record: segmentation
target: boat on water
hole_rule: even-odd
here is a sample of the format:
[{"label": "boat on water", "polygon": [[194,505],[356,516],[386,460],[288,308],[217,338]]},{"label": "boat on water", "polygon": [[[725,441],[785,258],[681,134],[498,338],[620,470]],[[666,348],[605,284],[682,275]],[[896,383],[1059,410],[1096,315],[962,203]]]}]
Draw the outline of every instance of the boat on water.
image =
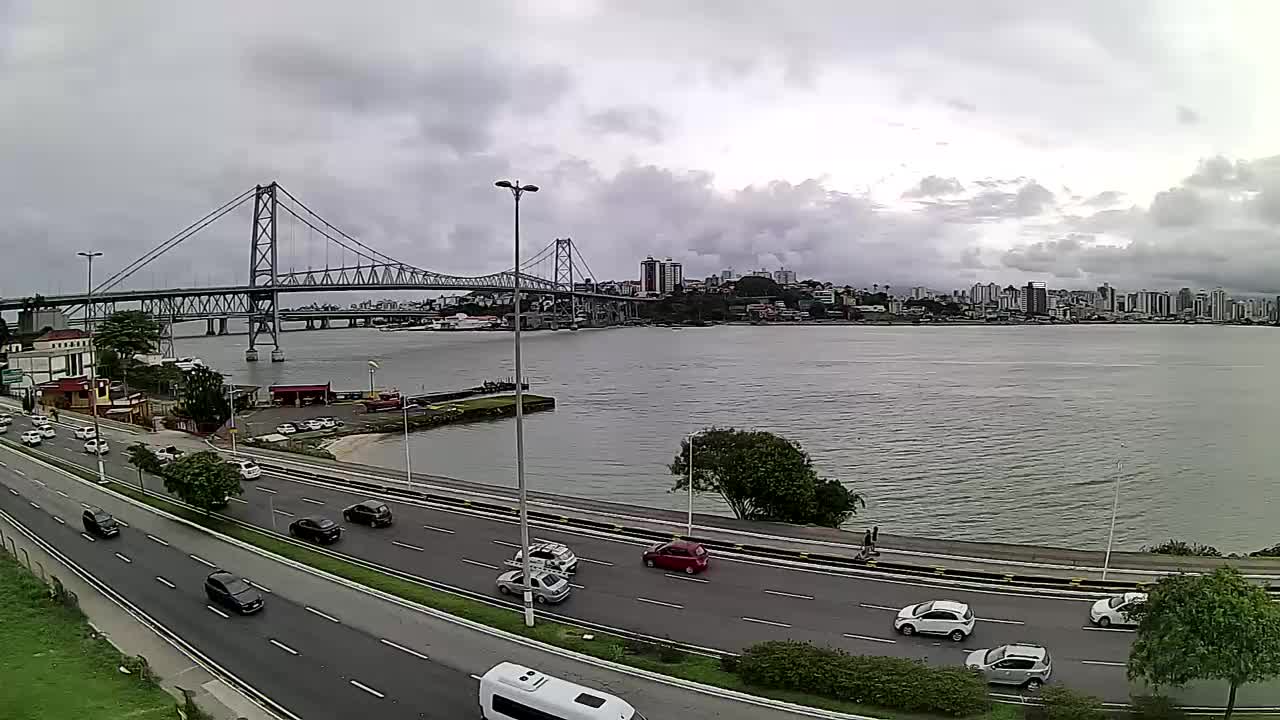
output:
[{"label": "boat on water", "polygon": [[452,316],[438,319],[426,325],[414,327],[413,330],[449,331],[483,330],[500,327],[500,319],[495,316],[470,316],[464,313],[459,313]]}]

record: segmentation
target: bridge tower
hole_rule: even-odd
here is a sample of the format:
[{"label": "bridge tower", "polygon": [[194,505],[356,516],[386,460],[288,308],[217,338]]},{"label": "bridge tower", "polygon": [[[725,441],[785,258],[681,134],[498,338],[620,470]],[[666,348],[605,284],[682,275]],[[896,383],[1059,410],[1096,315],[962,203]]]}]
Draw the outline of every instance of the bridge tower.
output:
[{"label": "bridge tower", "polygon": [[[563,287],[572,292],[574,288],[573,242],[571,238],[556,238],[555,243],[554,266],[554,282],[558,287]],[[576,306],[576,296],[571,294],[569,298],[569,322],[572,324],[576,322],[577,315]]]},{"label": "bridge tower", "polygon": [[251,252],[249,274],[249,342],[245,357],[247,362],[256,362],[258,358],[256,346],[259,334],[268,333],[273,347],[270,357],[272,362],[282,362],[285,358],[279,343],[279,329],[277,257],[277,184],[273,182],[267,186],[257,185],[256,189],[251,237]]}]

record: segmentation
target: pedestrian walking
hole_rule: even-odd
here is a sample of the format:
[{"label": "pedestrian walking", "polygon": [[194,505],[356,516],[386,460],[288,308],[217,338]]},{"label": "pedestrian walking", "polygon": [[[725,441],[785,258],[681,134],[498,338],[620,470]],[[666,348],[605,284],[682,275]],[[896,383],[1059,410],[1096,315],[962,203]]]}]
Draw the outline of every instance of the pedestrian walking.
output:
[{"label": "pedestrian walking", "polygon": [[863,540],[863,547],[864,553],[869,553],[872,547],[873,541],[873,536],[871,530],[866,530]]},{"label": "pedestrian walking", "polygon": [[878,556],[880,554],[877,548],[878,540],[878,532],[879,530],[878,525],[873,527],[870,538],[871,553]]}]

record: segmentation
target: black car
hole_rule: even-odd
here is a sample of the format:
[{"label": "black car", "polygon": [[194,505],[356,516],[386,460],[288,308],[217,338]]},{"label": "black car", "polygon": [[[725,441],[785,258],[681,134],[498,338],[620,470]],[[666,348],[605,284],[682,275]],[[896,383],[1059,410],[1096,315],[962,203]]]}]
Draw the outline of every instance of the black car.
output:
[{"label": "black car", "polygon": [[347,507],[343,512],[343,516],[346,521],[370,525],[372,527],[380,527],[389,526],[393,523],[391,510],[385,503],[375,500],[366,500]]},{"label": "black car", "polygon": [[111,514],[100,508],[90,507],[82,512],[82,520],[84,528],[87,533],[106,538],[115,536],[119,534],[119,525]]},{"label": "black car", "polygon": [[263,598],[260,592],[243,579],[229,572],[218,570],[208,575],[205,581],[205,591],[211,602],[221,605],[241,614],[250,614],[260,611],[264,606]]},{"label": "black car", "polygon": [[322,544],[336,542],[341,536],[341,526],[329,519],[319,516],[308,516],[293,521],[289,527],[290,535]]}]

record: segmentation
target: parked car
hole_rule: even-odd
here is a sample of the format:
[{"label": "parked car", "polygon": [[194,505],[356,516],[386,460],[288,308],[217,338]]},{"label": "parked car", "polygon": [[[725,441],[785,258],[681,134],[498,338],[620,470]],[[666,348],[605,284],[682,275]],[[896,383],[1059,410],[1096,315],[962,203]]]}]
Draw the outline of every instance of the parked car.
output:
[{"label": "parked car", "polygon": [[50,424],[46,424],[39,427],[38,431],[43,438],[52,438],[56,437],[56,432],[54,426]]},{"label": "parked car", "polygon": [[261,477],[262,472],[259,466],[251,460],[242,459],[236,460],[227,460],[228,464],[236,468],[241,478],[245,480],[254,480]]},{"label": "parked car", "polygon": [[331,417],[321,417],[316,419],[312,422],[318,423],[321,429],[333,429],[337,427],[336,419]]},{"label": "parked car", "polygon": [[935,635],[943,635],[958,643],[973,633],[975,622],[975,618],[968,605],[960,602],[945,600],[937,600],[912,605],[900,610],[894,621],[894,629],[904,635],[913,635],[917,633]]},{"label": "parked car", "polygon": [[[562,544],[551,542],[541,542],[530,545],[530,567],[568,575],[575,574],[578,566],[578,559],[571,549]],[[507,564],[514,566],[522,564],[522,551],[517,551],[515,558]]]},{"label": "parked car", "polygon": [[96,432],[93,426],[82,426],[75,429],[74,433],[75,439],[88,440],[96,438]]},{"label": "parked car", "polygon": [[289,527],[289,535],[321,544],[330,544],[340,539],[342,530],[341,526],[329,519],[321,516],[307,516],[293,521]]},{"label": "parked car", "polygon": [[655,567],[693,574],[705,570],[709,564],[709,557],[706,550],[700,543],[684,540],[677,540],[653,546],[644,552],[643,557],[645,565],[649,567]]},{"label": "parked car", "polygon": [[1105,628],[1113,625],[1120,626],[1132,626],[1137,625],[1137,619],[1132,616],[1133,609],[1146,602],[1147,597],[1146,593],[1131,592],[1098,600],[1091,606],[1090,613],[1091,622],[1096,626]]},{"label": "parked car", "polygon": [[299,428],[292,423],[285,423],[278,425],[275,429],[276,433],[284,435],[291,435],[297,433]]},{"label": "parked car", "polygon": [[109,445],[106,439],[91,439],[84,443],[84,452],[91,454],[109,454]]},{"label": "parked car", "polygon": [[393,521],[391,509],[384,503],[377,500],[365,500],[350,506],[343,510],[343,516],[346,521],[368,525],[372,527],[381,527],[390,526]]},{"label": "parked car", "polygon": [[241,614],[251,614],[263,610],[264,600],[260,592],[237,575],[221,570],[216,570],[208,575],[204,584],[206,594],[210,601]]},{"label": "parked car", "polygon": [[32,447],[42,445],[42,434],[37,430],[30,430],[22,433],[20,437],[22,444]]},{"label": "parked car", "polygon": [[970,652],[965,661],[966,667],[980,672],[990,683],[1022,686],[1035,691],[1049,680],[1052,669],[1050,656],[1046,648],[1036,645],[1019,643],[1005,645],[992,649],[981,649]]},{"label": "parked car", "polygon": [[155,451],[155,455],[164,465],[174,461],[185,453],[174,446],[168,446]]},{"label": "parked car", "polygon": [[0,426],[7,426],[11,424],[13,418],[12,414],[8,413],[0,413]]},{"label": "parked car", "polygon": [[323,429],[323,424],[313,418],[308,420],[304,420],[297,424],[299,428],[304,431],[317,431]]},{"label": "parked car", "polygon": [[119,525],[112,515],[101,508],[89,507],[82,512],[82,524],[87,533],[101,537],[112,537],[119,534]]},{"label": "parked car", "polygon": [[10,425],[8,424],[0,423],[0,434],[7,433],[8,429]]},{"label": "parked car", "polygon": [[[531,575],[530,586],[535,602],[556,604],[565,600],[570,594],[572,589],[565,577],[554,573],[534,571]],[[523,574],[521,570],[511,570],[498,576],[496,583],[499,592],[504,595],[519,595],[523,593]]]}]

